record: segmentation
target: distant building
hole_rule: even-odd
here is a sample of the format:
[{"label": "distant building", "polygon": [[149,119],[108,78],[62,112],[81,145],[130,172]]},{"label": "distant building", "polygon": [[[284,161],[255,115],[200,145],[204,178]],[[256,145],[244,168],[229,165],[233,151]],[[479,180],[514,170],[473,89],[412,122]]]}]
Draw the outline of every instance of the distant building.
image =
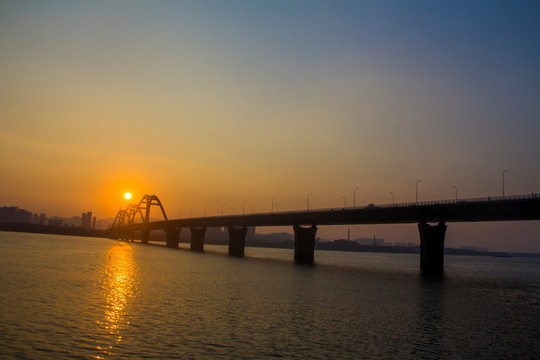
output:
[{"label": "distant building", "polygon": [[11,206],[9,207],[0,207],[0,222],[11,223],[31,223],[34,215],[30,212],[23,209],[19,209],[18,207]]},{"label": "distant building", "polygon": [[49,226],[60,227],[62,226],[62,219],[49,219],[48,224]]},{"label": "distant building", "polygon": [[46,214],[42,213],[41,213],[39,217],[39,224],[42,225],[46,225],[47,223],[47,218]]},{"label": "distant building", "polygon": [[81,220],[81,227],[83,228],[90,229],[95,228],[96,218],[94,217],[92,217],[92,211],[90,211],[82,213]]},{"label": "distant building", "polygon": [[385,243],[384,239],[382,238],[376,238],[375,236],[372,238],[358,238],[353,241],[357,243],[360,245],[364,245],[381,246],[390,246],[393,244],[389,243]]},{"label": "distant building", "polygon": [[91,229],[89,228],[93,227],[91,226],[92,222],[92,211],[88,211],[87,213],[86,222],[85,228]]}]

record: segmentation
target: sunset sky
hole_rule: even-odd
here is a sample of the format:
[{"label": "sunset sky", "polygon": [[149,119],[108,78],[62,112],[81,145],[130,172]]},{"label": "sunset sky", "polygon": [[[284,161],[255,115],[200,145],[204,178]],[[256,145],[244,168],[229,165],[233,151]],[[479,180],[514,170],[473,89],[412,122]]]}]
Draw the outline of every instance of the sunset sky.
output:
[{"label": "sunset sky", "polygon": [[[36,212],[69,217],[90,210],[100,219],[114,217],[118,209],[129,205],[122,195],[129,190],[137,201],[146,193],[159,195],[171,218],[220,214],[270,211],[273,197],[280,211],[304,209],[310,192],[310,208],[351,206],[356,186],[356,205],[391,202],[414,202],[419,178],[419,201],[455,198],[455,185],[460,198],[502,195],[502,171],[506,169],[505,194],[540,194],[540,1],[258,1],[48,1],[2,0],[0,4],[0,206],[16,206]],[[503,224],[450,224],[446,246],[481,246],[499,250],[540,252],[540,222]],[[352,237],[377,236],[389,241],[419,241],[415,225],[351,227]],[[346,236],[346,227],[322,228],[317,235],[324,237]]]}]

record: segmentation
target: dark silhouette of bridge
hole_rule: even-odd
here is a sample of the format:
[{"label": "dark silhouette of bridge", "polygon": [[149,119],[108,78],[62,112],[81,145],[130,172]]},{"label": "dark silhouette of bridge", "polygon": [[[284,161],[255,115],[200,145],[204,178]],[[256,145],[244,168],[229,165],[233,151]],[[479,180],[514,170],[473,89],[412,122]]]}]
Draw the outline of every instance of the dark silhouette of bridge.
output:
[{"label": "dark silhouette of bridge", "polygon": [[[245,239],[248,227],[265,226],[293,226],[295,241],[294,259],[298,263],[313,263],[315,238],[318,225],[387,224],[417,223],[420,235],[420,268],[423,274],[429,276],[441,276],[444,271],[444,238],[448,222],[520,221],[529,220],[540,220],[540,197],[536,194],[496,197],[378,205],[320,209],[305,211],[291,211],[236,215],[201,217],[169,220],[157,195],[145,195],[138,204],[129,205],[125,210],[119,210],[109,233],[114,238],[133,242],[136,232],[141,232],[141,243],[148,243],[150,231],[163,229],[166,233],[166,247],[178,248],[180,230],[189,228],[191,232],[191,241],[190,250],[203,252],[206,227],[227,227],[229,236],[229,256],[244,257]],[[150,211],[152,206],[158,206],[164,219],[160,221],[150,221]]]}]

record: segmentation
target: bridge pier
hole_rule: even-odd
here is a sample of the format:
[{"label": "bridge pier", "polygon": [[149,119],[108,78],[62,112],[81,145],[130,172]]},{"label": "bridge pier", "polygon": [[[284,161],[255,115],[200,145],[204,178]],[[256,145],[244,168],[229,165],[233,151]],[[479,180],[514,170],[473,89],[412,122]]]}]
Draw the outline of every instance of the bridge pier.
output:
[{"label": "bridge pier", "polygon": [[239,228],[235,228],[232,226],[228,226],[229,240],[229,245],[228,252],[229,256],[236,257],[243,257],[244,255],[245,243],[245,239],[247,231],[247,227],[246,226]]},{"label": "bridge pier", "polygon": [[178,248],[179,241],[179,237],[181,230],[181,228],[167,228],[166,230],[165,228],[166,236],[166,247],[173,248]]},{"label": "bridge pier", "polygon": [[422,221],[418,225],[420,236],[420,268],[423,275],[429,277],[441,277],[444,272],[444,242],[446,229],[447,227],[444,221],[439,221],[438,225],[429,225],[426,221]]},{"label": "bridge pier", "polygon": [[145,229],[141,230],[141,242],[144,244],[148,244],[150,236],[150,229],[144,228]]},{"label": "bridge pier", "polygon": [[192,227],[191,229],[190,227],[191,235],[191,239],[190,250],[195,251],[203,252],[204,250],[204,240],[206,229],[206,227],[198,228]]},{"label": "bridge pier", "polygon": [[313,263],[314,257],[315,236],[316,236],[317,229],[316,225],[312,225],[312,226],[308,228],[304,228],[298,225],[294,225],[295,243],[295,247],[294,258],[296,263],[305,264],[309,264]]}]

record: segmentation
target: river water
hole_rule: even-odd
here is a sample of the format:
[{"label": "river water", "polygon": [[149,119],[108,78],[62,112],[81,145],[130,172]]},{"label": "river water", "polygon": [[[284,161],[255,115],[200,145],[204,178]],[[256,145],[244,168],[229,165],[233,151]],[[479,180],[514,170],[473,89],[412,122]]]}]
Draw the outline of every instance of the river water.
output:
[{"label": "river water", "polygon": [[427,280],[419,276],[418,255],[315,251],[315,266],[294,265],[292,250],[280,249],[246,248],[246,258],[229,258],[226,247],[207,245],[204,253],[95,238],[0,232],[0,358],[59,359],[141,359],[145,358],[188,359],[251,359],[272,358],[297,359],[540,359],[540,259],[445,256],[446,277],[442,280]]}]

